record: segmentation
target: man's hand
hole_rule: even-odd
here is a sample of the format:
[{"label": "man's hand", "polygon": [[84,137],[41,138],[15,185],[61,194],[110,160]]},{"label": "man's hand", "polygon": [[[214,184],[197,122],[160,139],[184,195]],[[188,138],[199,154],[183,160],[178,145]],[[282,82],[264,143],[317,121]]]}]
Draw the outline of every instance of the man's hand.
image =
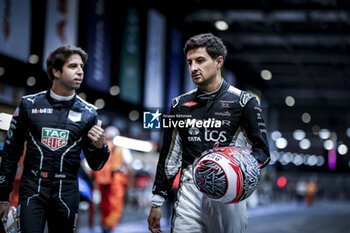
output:
[{"label": "man's hand", "polygon": [[5,203],[0,203],[0,218],[2,218],[5,223],[7,220],[8,215],[10,206],[9,202],[3,202]]},{"label": "man's hand", "polygon": [[99,119],[96,125],[94,125],[90,130],[89,129],[88,136],[91,140],[93,144],[96,148],[101,149],[105,143],[105,136],[104,131],[101,127],[102,123]]},{"label": "man's hand", "polygon": [[160,225],[161,213],[161,207],[152,207],[149,214],[148,218],[148,222],[149,230],[153,233],[158,233],[162,232]]}]

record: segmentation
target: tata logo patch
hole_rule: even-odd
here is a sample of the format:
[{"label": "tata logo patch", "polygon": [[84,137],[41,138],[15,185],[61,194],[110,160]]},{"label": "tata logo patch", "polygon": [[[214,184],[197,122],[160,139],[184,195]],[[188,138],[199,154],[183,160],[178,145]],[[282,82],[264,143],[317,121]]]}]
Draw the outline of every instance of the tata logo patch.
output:
[{"label": "tata logo patch", "polygon": [[195,127],[191,127],[189,130],[189,134],[192,135],[198,135],[199,133],[199,129]]},{"label": "tata logo patch", "polygon": [[185,103],[182,105],[189,107],[191,107],[196,105],[199,103],[192,101],[190,101]]},{"label": "tata logo patch", "polygon": [[42,130],[42,136],[41,141],[42,143],[53,151],[57,150],[67,145],[67,144],[69,137],[69,132],[68,130],[49,128],[43,127]]}]

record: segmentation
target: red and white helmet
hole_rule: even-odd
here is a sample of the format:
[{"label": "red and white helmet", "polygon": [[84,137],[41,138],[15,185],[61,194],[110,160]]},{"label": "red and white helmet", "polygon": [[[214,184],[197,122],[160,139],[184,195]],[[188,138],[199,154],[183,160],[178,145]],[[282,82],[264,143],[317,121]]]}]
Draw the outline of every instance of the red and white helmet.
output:
[{"label": "red and white helmet", "polygon": [[5,232],[8,233],[20,233],[20,229],[18,212],[17,208],[14,206],[10,206],[6,222],[3,221],[3,218],[2,220]]},{"label": "red and white helmet", "polygon": [[261,173],[257,160],[250,154],[232,147],[218,147],[203,153],[200,157],[196,159],[193,165],[193,177],[195,185],[203,194],[216,201],[227,204],[228,203],[236,203],[249,197],[256,189],[260,181]]}]

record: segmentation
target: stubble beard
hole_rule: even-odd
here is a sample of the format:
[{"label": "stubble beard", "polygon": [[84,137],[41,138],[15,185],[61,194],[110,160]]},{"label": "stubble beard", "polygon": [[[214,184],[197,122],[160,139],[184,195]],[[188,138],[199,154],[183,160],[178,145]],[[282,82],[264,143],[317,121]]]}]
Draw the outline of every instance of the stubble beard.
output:
[{"label": "stubble beard", "polygon": [[214,75],[211,76],[206,78],[205,79],[202,75],[202,78],[197,81],[193,80],[194,84],[198,86],[201,89],[206,89],[204,88],[214,82],[216,76]]}]

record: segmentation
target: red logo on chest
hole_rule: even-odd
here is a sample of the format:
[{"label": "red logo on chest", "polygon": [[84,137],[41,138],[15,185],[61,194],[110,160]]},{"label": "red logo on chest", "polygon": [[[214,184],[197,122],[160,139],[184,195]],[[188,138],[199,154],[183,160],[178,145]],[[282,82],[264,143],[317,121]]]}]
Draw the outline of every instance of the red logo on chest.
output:
[{"label": "red logo on chest", "polygon": [[191,107],[196,105],[199,103],[192,101],[190,101],[185,103],[182,105],[189,107]]}]

